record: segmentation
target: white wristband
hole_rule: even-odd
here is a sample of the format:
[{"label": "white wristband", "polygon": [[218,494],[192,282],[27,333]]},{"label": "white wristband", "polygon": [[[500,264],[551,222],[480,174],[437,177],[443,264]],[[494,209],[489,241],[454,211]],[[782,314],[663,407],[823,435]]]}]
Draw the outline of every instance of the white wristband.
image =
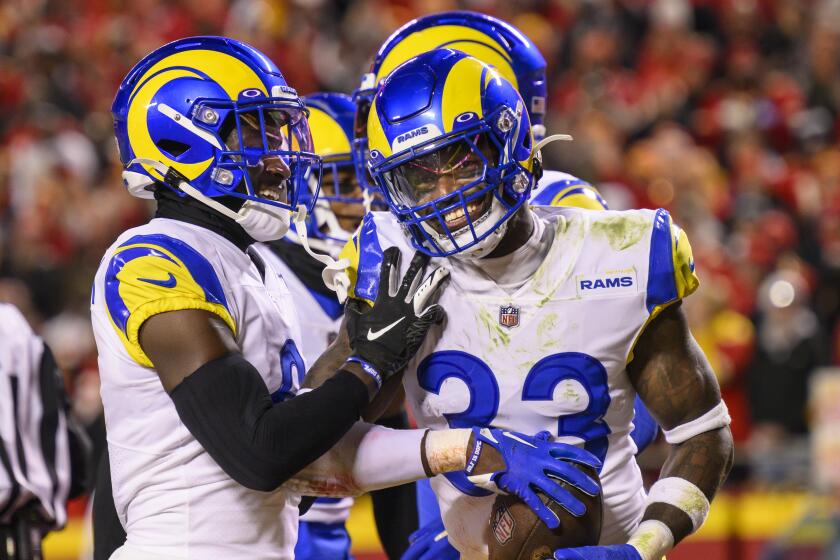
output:
[{"label": "white wristband", "polygon": [[468,429],[450,429],[446,430],[430,430],[425,440],[425,452],[429,468],[434,475],[464,469],[466,465],[466,456],[472,431]]},{"label": "white wristband", "polygon": [[641,523],[633,533],[627,543],[635,548],[643,560],[659,560],[669,551],[674,547],[674,537],[669,527],[661,521],[655,520],[646,520]]},{"label": "white wristband", "polygon": [[684,424],[677,426],[670,430],[663,430],[664,436],[667,442],[673,445],[680,444],[697,435],[724,427],[729,425],[731,420],[726,404],[721,400],[716,406],[701,416]]},{"label": "white wristband", "polygon": [[691,520],[693,528],[692,532],[696,531],[704,522],[710,510],[710,502],[702,491],[695,485],[687,480],[677,477],[671,477],[658,480],[651,488],[648,497],[647,504],[662,503],[671,505],[685,512]]}]

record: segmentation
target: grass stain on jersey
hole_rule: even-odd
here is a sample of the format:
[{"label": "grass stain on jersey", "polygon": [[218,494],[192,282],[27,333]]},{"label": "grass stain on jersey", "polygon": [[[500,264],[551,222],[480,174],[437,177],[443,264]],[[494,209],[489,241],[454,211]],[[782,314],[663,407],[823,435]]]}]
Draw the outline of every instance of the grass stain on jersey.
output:
[{"label": "grass stain on jersey", "polygon": [[557,321],[559,317],[557,313],[552,312],[547,314],[540,322],[537,327],[537,335],[540,340],[547,335],[553,334],[549,331],[554,331],[556,328]]},{"label": "grass stain on jersey", "polygon": [[536,361],[532,360],[528,360],[530,361],[523,362],[519,364],[518,363],[517,370],[519,372],[529,372],[533,367],[536,363]]},{"label": "grass stain on jersey", "polygon": [[624,250],[638,243],[643,237],[649,226],[648,221],[643,215],[621,215],[605,217],[596,221],[592,225],[591,230],[592,234],[605,236],[613,250],[620,251]]},{"label": "grass stain on jersey", "polygon": [[481,308],[479,312],[479,318],[482,324],[487,328],[488,334],[495,347],[498,347],[500,344],[506,346],[510,344],[510,336],[504,332],[502,326],[498,323],[498,318],[491,315],[486,308]]},{"label": "grass stain on jersey", "polygon": [[532,277],[531,282],[537,294],[546,293],[544,288],[541,292],[540,287],[544,282],[546,274],[552,267],[553,262],[556,258],[556,250],[558,246],[558,240],[567,227],[568,221],[561,215],[555,227],[554,233],[552,234],[551,245],[543,261],[534,273]]},{"label": "grass stain on jersey", "polygon": [[[534,293],[543,298],[536,304],[536,308],[542,308],[548,303],[554,300],[557,293],[565,284],[574,270],[578,258],[568,258],[568,250],[579,252],[585,238],[585,231],[579,218],[574,221],[563,216],[558,216],[562,218],[557,222],[552,246],[544,262],[534,275],[533,283]],[[546,272],[555,270],[557,263],[563,262],[564,256],[566,266],[564,271],[558,275],[554,274],[546,278]]]}]

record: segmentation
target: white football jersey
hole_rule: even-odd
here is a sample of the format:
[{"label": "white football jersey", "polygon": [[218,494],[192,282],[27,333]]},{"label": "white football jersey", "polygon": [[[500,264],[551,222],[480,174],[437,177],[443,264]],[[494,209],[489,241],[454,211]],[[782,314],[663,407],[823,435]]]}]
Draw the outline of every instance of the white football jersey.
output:
[{"label": "white football jersey", "polygon": [[[270,246],[260,244],[265,258],[282,276],[295,302],[301,332],[305,334],[300,350],[307,364],[312,365],[337,335],[343,316],[343,306],[332,293],[325,296],[322,291],[318,291],[309,287],[298,271],[294,261],[287,262],[275,253]],[[301,258],[317,263],[307,254],[301,253]],[[284,240],[276,243],[292,243]]]},{"label": "white football jersey", "polygon": [[92,320],[98,351],[114,496],[117,512],[127,533],[127,542],[117,557],[197,559],[214,558],[291,560],[297,535],[299,496],[282,491],[262,492],[247,489],[230,479],[181,422],[173,403],[138,342],[139,330],[145,320],[158,313],[183,309],[202,309],[218,315],[232,330],[242,354],[259,372],[276,402],[295,394],[306,369],[298,349],[301,341],[294,301],[281,277],[266,262],[265,248],[251,247],[247,255],[222,236],[200,227],[174,220],[159,218],[122,234],[106,253],[95,276],[91,304]]},{"label": "white football jersey", "polygon": [[[492,426],[532,434],[547,429],[561,441],[583,445],[604,462],[601,475],[604,510],[601,544],[624,543],[641,518],[645,496],[631,438],[635,392],[627,377],[626,365],[632,358],[632,348],[647,322],[666,306],[693,292],[697,286],[689,242],[665,210],[610,211],[534,206],[538,229],[554,236],[547,254],[533,275],[511,294],[498,286],[473,260],[433,259],[431,265],[449,268],[451,278],[439,301],[448,314],[445,326],[434,328],[407,369],[404,384],[418,424],[434,429]],[[468,559],[488,557],[489,520],[494,497],[457,475],[432,480],[451,543]],[[374,212],[366,216],[361,229],[342,251],[350,260],[351,297],[372,301],[377,293],[382,251],[394,245],[402,250],[401,271],[404,275],[415,249],[390,213]]]},{"label": "white football jersey", "polygon": [[[339,303],[334,294],[326,296],[321,291],[310,288],[296,270],[296,261],[286,262],[267,245],[262,252],[270,266],[277,270],[284,279],[296,305],[301,332],[304,334],[300,350],[307,364],[312,365],[337,335],[343,316],[343,305]],[[308,511],[301,517],[301,521],[324,523],[343,523],[348,519],[353,502],[352,498],[323,498],[317,499]],[[300,257],[314,261],[309,255],[302,253]],[[292,241],[283,240],[276,243],[292,243]],[[337,246],[336,253],[341,249]]]}]

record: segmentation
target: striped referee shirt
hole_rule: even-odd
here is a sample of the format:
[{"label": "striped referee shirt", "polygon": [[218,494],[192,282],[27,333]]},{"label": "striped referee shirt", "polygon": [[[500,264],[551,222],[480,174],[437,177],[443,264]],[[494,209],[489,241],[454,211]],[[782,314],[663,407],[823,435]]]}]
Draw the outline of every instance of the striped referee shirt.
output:
[{"label": "striped referee shirt", "polygon": [[49,349],[40,338],[36,336],[22,315],[14,306],[0,303],[0,525],[10,523],[16,512],[26,506],[36,506],[44,520],[57,528],[62,527],[67,520],[66,507],[71,481],[71,463],[64,392],[55,362]]}]

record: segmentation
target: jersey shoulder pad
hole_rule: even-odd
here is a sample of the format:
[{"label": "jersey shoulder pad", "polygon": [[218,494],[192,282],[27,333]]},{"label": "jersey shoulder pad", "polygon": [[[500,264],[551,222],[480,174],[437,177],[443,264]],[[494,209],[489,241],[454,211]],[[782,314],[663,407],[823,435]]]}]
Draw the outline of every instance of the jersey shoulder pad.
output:
[{"label": "jersey shoulder pad", "polygon": [[649,312],[655,314],[664,307],[693,293],[699,287],[699,281],[695,273],[695,265],[691,247],[685,231],[674,223],[669,213],[663,209],[658,209],[653,216],[653,224],[651,236],[649,268],[646,304]]},{"label": "jersey shoulder pad", "polygon": [[608,205],[595,188],[585,181],[569,174],[556,171],[546,171],[532,193],[530,200],[531,205],[575,207],[594,210],[608,210]]},{"label": "jersey shoulder pad", "polygon": [[130,238],[113,249],[105,270],[104,281],[105,304],[109,318],[130,356],[138,363],[147,367],[152,367],[152,363],[140,347],[138,339],[140,326],[149,318],[159,313],[187,309],[202,309],[218,315],[235,333],[237,328],[216,270],[208,259],[184,241],[164,234],[141,234]]},{"label": "jersey shoulder pad", "polygon": [[350,281],[349,297],[366,301],[372,305],[378,291],[380,270],[383,257],[383,250],[380,242],[377,221],[373,212],[369,212],[365,215],[359,228],[340,252],[339,259],[347,259],[349,264],[345,270]]}]

